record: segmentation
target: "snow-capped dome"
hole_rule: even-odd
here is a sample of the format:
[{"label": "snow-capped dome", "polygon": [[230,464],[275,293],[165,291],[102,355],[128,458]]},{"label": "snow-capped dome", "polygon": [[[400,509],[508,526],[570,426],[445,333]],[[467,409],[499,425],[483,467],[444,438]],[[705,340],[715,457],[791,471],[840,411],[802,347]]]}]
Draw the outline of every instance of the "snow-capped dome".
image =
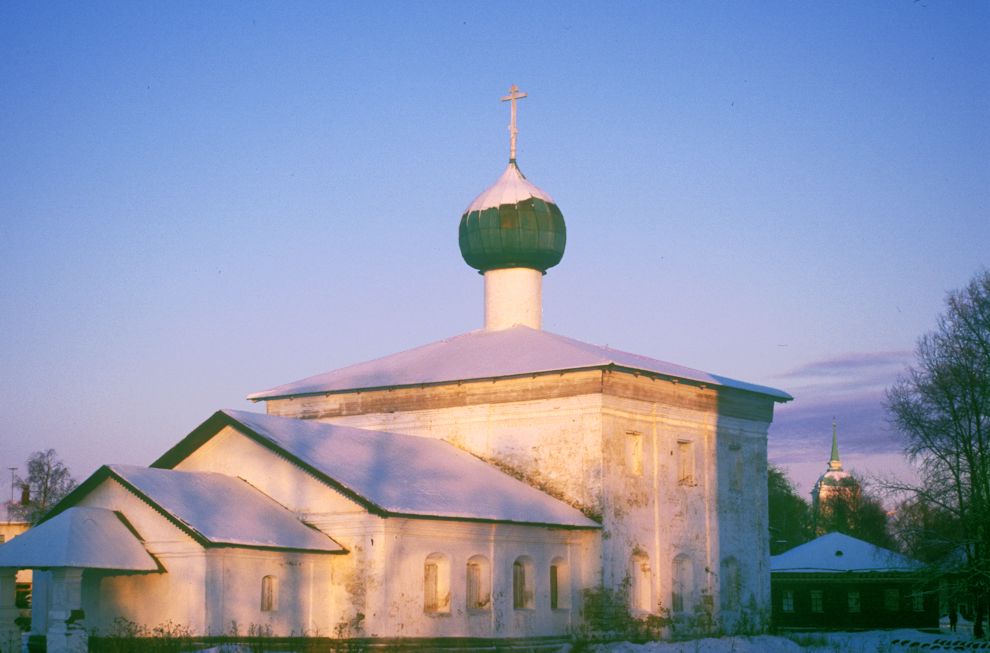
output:
[{"label": "snow-capped dome", "polygon": [[463,259],[472,267],[481,271],[504,268],[522,267],[544,271],[560,262],[566,245],[566,229],[562,213],[551,196],[527,180],[513,158],[504,172],[494,184],[475,198],[462,215],[459,230],[459,243]]}]

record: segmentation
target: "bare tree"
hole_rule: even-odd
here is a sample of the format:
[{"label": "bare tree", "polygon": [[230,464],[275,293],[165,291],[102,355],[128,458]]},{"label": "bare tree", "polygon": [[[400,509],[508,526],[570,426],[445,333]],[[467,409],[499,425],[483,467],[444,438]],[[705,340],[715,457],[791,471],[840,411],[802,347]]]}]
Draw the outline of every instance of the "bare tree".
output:
[{"label": "bare tree", "polygon": [[905,452],[918,469],[921,480],[919,487],[900,487],[914,493],[917,501],[931,509],[941,511],[956,524],[956,556],[959,577],[966,578],[976,611],[975,635],[982,636],[982,616],[986,614],[990,589],[990,271],[979,273],[964,289],[948,294],[946,312],[939,317],[935,330],[921,338],[916,349],[916,363],[887,393],[887,408],[893,422],[906,439]]},{"label": "bare tree", "polygon": [[54,449],[34,452],[27,461],[27,477],[18,479],[23,491],[22,503],[14,506],[14,511],[21,518],[32,523],[37,523],[45,513],[75,487],[76,483],[71,476],[70,471],[58,457]]}]

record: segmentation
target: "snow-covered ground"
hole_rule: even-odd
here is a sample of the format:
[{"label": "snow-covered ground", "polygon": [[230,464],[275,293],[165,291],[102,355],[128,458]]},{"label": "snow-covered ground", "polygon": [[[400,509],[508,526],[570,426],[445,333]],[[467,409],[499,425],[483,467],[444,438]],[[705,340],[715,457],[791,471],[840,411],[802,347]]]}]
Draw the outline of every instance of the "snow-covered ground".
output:
[{"label": "snow-covered ground", "polygon": [[[759,636],[711,638],[678,642],[656,642],[644,644],[618,643],[596,645],[589,650],[595,653],[918,653],[934,651],[985,651],[990,653],[990,641],[975,642],[969,633],[953,633],[944,628],[942,633],[927,633],[909,629],[857,632],[828,632],[796,633],[787,637],[763,635]],[[208,649],[199,653],[251,653],[252,649],[245,645],[228,645]],[[565,647],[560,653],[569,653],[571,647]]]},{"label": "snow-covered ground", "polygon": [[907,629],[878,631],[795,633],[789,637],[769,636],[711,638],[680,642],[660,642],[644,644],[617,643],[596,646],[591,650],[595,653],[869,653],[916,653],[932,651],[990,651],[990,642],[974,642],[969,634],[948,632],[938,633],[928,633]]}]

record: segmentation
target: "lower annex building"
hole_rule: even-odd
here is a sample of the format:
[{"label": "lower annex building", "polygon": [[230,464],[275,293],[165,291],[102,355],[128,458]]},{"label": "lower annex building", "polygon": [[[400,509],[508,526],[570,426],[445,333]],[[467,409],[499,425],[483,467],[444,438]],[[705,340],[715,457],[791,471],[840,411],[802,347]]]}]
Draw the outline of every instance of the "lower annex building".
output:
[{"label": "lower annex building", "polygon": [[515,159],[515,101],[525,96],[512,87],[511,160],[502,176],[468,206],[461,219],[459,244],[465,261],[485,276],[485,328],[250,395],[268,414],[220,410],[147,467],[105,465],[58,505],[40,525],[0,549],[0,647],[12,628],[7,588],[17,568],[37,568],[31,633],[46,637],[50,652],[84,650],[87,633],[106,633],[118,617],[148,627],[171,621],[199,636],[223,636],[233,623],[259,626],[274,635],[399,640],[411,645],[432,639],[559,641],[582,629],[590,595],[620,600],[634,617],[668,614],[676,621],[727,629],[768,625],[771,605],[766,501],[767,432],[775,404],[792,399],[787,393],[542,331],[541,278],[563,255],[567,231],[555,200],[522,176]]}]

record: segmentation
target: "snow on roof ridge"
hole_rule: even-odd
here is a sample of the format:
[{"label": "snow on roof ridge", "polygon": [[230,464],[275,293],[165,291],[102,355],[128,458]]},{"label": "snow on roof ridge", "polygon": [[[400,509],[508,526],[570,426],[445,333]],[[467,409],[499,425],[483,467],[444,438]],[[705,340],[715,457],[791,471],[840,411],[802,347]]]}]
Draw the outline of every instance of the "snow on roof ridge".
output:
[{"label": "snow on roof ridge", "polygon": [[642,355],[581,341],[565,336],[523,326],[515,326],[508,329],[493,331],[478,329],[368,361],[357,363],[250,394],[247,398],[254,401],[308,394],[474,380],[579,369],[603,367],[611,365],[669,376],[697,382],[739,389],[769,396],[778,401],[790,401],[792,396],[780,390],[709,373]]},{"label": "snow on roof ridge", "polygon": [[509,475],[490,464],[448,442],[433,438],[276,416],[224,408],[223,413],[290,455],[295,457],[347,491],[390,514],[595,528],[601,527],[573,507]]}]

